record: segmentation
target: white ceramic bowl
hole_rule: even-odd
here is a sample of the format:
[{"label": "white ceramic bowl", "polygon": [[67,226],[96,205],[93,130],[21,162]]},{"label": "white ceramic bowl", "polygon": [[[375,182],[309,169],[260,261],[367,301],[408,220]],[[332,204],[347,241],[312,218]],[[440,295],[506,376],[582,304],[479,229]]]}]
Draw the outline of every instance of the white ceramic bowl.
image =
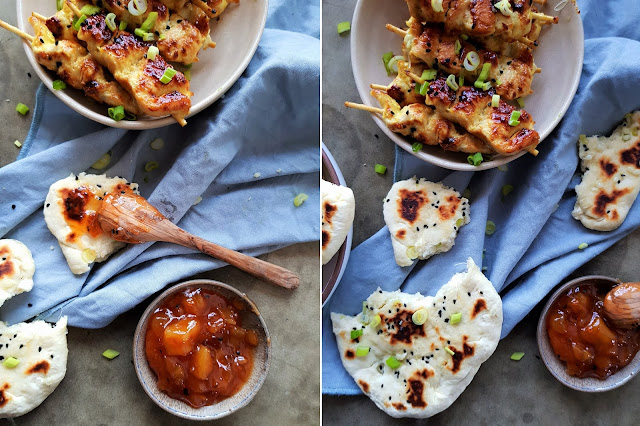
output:
[{"label": "white ceramic bowl", "polygon": [[[199,55],[199,61],[192,66],[191,73],[190,89],[194,94],[191,108],[187,119],[201,111],[221,97],[244,72],[255,52],[262,34],[266,21],[269,0],[241,0],[239,4],[231,4],[221,16],[219,21],[211,20],[211,39],[218,44],[215,48],[201,51]],[[38,64],[31,50],[30,44],[25,41],[24,48],[30,62],[43,83],[61,100],[78,113],[92,120],[108,126],[136,130],[157,128],[176,123],[172,117],[159,118],[142,116],[135,121],[114,121],[107,114],[107,106],[98,103],[84,96],[81,91],[69,88],[63,91],[52,90],[52,81],[57,79],[56,75]],[[17,27],[33,35],[33,29],[27,20],[33,11],[49,17],[55,13],[55,0],[18,0],[17,5]]]},{"label": "white ceramic bowl", "polygon": [[[560,22],[556,25],[544,27],[539,42],[539,46],[534,52],[535,64],[542,69],[542,73],[535,75],[532,86],[534,93],[525,98],[525,108],[536,121],[535,127],[543,141],[559,123],[569,106],[577,90],[583,64],[584,40],[582,22],[571,2],[558,13],[553,10],[555,2],[547,2],[546,6],[539,6],[544,13],[560,17]],[[382,57],[385,52],[392,51],[397,54],[401,52],[402,38],[385,29],[385,24],[390,23],[402,28],[406,28],[405,22],[410,16],[404,0],[358,0],[353,17],[351,35],[351,56],[353,72],[357,88],[363,103],[370,106],[379,107],[378,103],[370,94],[370,83],[387,84],[393,79],[387,75],[382,62]],[[390,131],[379,116],[370,114],[384,133],[403,149],[425,161],[447,169],[456,170],[476,171],[494,168],[520,157],[524,152],[511,156],[496,156],[478,166],[468,164],[466,154],[445,151],[436,146],[425,146],[419,153],[413,153],[411,148],[413,140]],[[542,143],[538,149],[543,151],[546,144]]]}]

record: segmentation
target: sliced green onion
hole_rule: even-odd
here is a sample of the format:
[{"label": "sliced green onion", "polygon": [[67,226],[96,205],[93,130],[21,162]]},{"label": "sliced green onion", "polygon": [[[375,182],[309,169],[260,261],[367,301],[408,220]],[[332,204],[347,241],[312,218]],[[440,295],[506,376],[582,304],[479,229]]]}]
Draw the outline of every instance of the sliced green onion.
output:
[{"label": "sliced green onion", "polygon": [[350,31],[351,27],[351,25],[349,21],[344,21],[346,22],[341,22],[337,24],[337,33],[340,34],[344,33],[345,32]]},{"label": "sliced green onion", "polygon": [[511,355],[510,359],[515,361],[519,361],[520,360],[524,357],[525,353],[523,352],[515,352]]},{"label": "sliced green onion", "polygon": [[351,330],[351,331],[350,335],[351,339],[356,339],[361,336],[362,336],[363,332],[363,330],[361,329],[357,329],[355,330]]},{"label": "sliced green onion", "polygon": [[400,361],[393,356],[390,356],[390,357],[386,359],[386,363],[390,368],[395,369],[399,368],[402,364],[401,361]]},{"label": "sliced green onion", "polygon": [[65,0],[56,0],[56,7],[58,11],[62,10],[64,3]]},{"label": "sliced green onion", "polygon": [[183,64],[183,67],[188,70],[192,68],[193,64],[194,63],[189,63],[191,64]]},{"label": "sliced green onion", "polygon": [[413,260],[419,257],[419,253],[417,249],[413,246],[409,246],[406,250],[406,254],[409,259]]},{"label": "sliced green onion", "polygon": [[458,84],[456,81],[456,77],[454,74],[450,74],[447,78],[446,81],[447,85],[453,90],[455,91],[459,89],[459,85]]},{"label": "sliced green onion", "polygon": [[450,324],[455,324],[460,323],[462,318],[462,314],[460,313],[455,313],[451,315],[450,320]]},{"label": "sliced green onion", "polygon": [[88,264],[93,263],[96,259],[97,254],[95,250],[89,248],[82,250],[81,256],[81,260],[86,263]]},{"label": "sliced green onion", "polygon": [[405,58],[401,55],[397,55],[393,57],[392,57],[388,63],[388,68],[389,72],[393,73],[397,73],[398,71],[397,62],[404,59]]},{"label": "sliced green onion", "polygon": [[484,82],[482,81],[478,80],[474,82],[474,87],[475,87],[484,91],[486,91],[490,89],[491,87],[491,83],[489,82]]},{"label": "sliced green onion", "polygon": [[26,115],[28,113],[29,109],[26,105],[22,103],[18,103],[16,107],[16,111],[22,115]]},{"label": "sliced green onion", "polygon": [[460,37],[464,40],[468,40],[468,35],[464,34],[461,34]]},{"label": "sliced green onion", "polygon": [[161,138],[157,138],[150,142],[150,148],[154,150],[161,150],[164,146],[164,140]]},{"label": "sliced green onion", "polygon": [[504,16],[508,16],[508,17],[513,15],[513,10],[511,9],[511,5],[509,0],[500,0],[500,1],[494,4],[494,7],[500,11]]},{"label": "sliced green onion", "polygon": [[156,57],[159,53],[159,49],[155,46],[153,46],[153,45],[149,47],[147,53],[147,58],[152,61],[154,61]]},{"label": "sliced green onion", "polygon": [[449,355],[454,356],[455,354],[455,352],[448,347],[445,347],[444,349]]},{"label": "sliced green onion", "polygon": [[300,193],[294,198],[293,203],[295,207],[298,207],[303,204],[306,199],[308,199],[308,195],[304,193]]},{"label": "sliced green onion", "polygon": [[100,12],[102,10],[98,7],[93,5],[87,5],[89,4],[85,5],[80,9],[80,13],[89,16],[94,15]]},{"label": "sliced green onion", "polygon": [[381,319],[380,315],[375,315],[372,320],[369,324],[372,328],[374,328],[381,324]]},{"label": "sliced green onion", "polygon": [[464,78],[464,74],[462,70],[461,71],[458,78],[458,84],[460,87],[464,86],[465,79]]},{"label": "sliced green onion", "polygon": [[502,83],[500,79],[497,79],[495,85],[496,83],[496,87],[501,85]]},{"label": "sliced green onion", "polygon": [[393,52],[386,52],[382,57],[383,63],[386,71],[389,76],[391,73],[389,69],[389,61],[394,57]]},{"label": "sliced green onion", "polygon": [[117,29],[117,26],[115,22],[116,15],[114,13],[111,13],[107,14],[105,19],[105,23],[109,29],[109,30],[114,31]]},{"label": "sliced green onion", "polygon": [[513,185],[509,184],[505,184],[507,185],[503,185],[501,190],[502,194],[503,197],[507,197],[513,190],[514,189]]},{"label": "sliced green onion", "polygon": [[417,142],[412,144],[412,151],[415,153],[419,152],[422,149],[423,145],[424,144],[418,143]]},{"label": "sliced green onion", "polygon": [[458,55],[460,52],[462,48],[460,41],[457,39],[456,39],[454,47],[455,54]]},{"label": "sliced green onion", "polygon": [[507,165],[502,165],[498,167],[498,170],[503,172],[507,172],[509,169]]},{"label": "sliced green onion", "polygon": [[61,80],[55,80],[52,82],[52,86],[54,90],[63,90],[67,87],[65,82]]},{"label": "sliced green onion", "polygon": [[425,96],[428,90],[430,83],[427,81],[426,81],[420,85],[419,84],[419,88],[418,93],[423,96]]},{"label": "sliced green onion", "polygon": [[459,228],[463,225],[464,225],[464,219],[462,218],[458,218],[460,219],[457,219],[456,223],[456,227]]},{"label": "sliced green onion", "polygon": [[463,192],[462,195],[463,198],[470,199],[471,195],[471,191],[470,188],[467,187]]},{"label": "sliced green onion", "polygon": [[3,361],[3,365],[8,368],[14,368],[18,366],[20,362],[19,360],[14,357],[9,357]]},{"label": "sliced green onion", "polygon": [[150,12],[145,20],[141,25],[140,27],[143,31],[147,32],[151,31],[155,24],[158,16],[158,12],[153,11],[155,12]]},{"label": "sliced green onion", "polygon": [[110,349],[108,349],[103,352],[102,356],[110,360],[112,360],[117,357],[120,353],[117,351]]},{"label": "sliced green onion", "polygon": [[139,16],[146,12],[147,8],[147,1],[145,0],[130,0],[128,4],[128,9],[130,14],[134,16]]},{"label": "sliced green onion", "polygon": [[111,153],[107,152],[98,160],[90,167],[96,170],[101,170],[105,168],[110,164],[111,158]]},{"label": "sliced green onion", "polygon": [[524,108],[525,106],[524,100],[521,98],[517,98],[516,101],[521,108]]},{"label": "sliced green onion", "polygon": [[508,124],[511,126],[518,126],[520,123],[519,119],[521,115],[521,112],[516,110],[514,110],[511,114]]},{"label": "sliced green onion", "polygon": [[443,0],[431,0],[431,5],[434,11],[437,12],[443,12]]},{"label": "sliced green onion", "polygon": [[463,66],[467,71],[471,72],[476,70],[480,63],[480,58],[477,52],[473,51],[472,51],[468,53],[467,54],[463,62]]},{"label": "sliced green onion", "polygon": [[142,38],[147,32],[142,30],[141,28],[137,28],[134,30],[134,34]]},{"label": "sliced green onion", "polygon": [[73,23],[73,28],[74,30],[79,31],[82,23],[87,19],[87,15],[83,14]]},{"label": "sliced green onion", "polygon": [[374,171],[379,174],[385,174],[386,170],[387,170],[386,166],[380,164],[376,164],[374,168]]},{"label": "sliced green onion", "polygon": [[161,33],[158,39],[160,41],[164,40],[165,38],[166,40],[166,35],[165,33]]},{"label": "sliced green onion", "polygon": [[155,161],[149,161],[145,164],[144,169],[146,172],[150,172],[158,168],[159,167],[159,163]]},{"label": "sliced green onion", "polygon": [[370,349],[368,346],[357,346],[356,349],[356,356],[360,357],[365,356],[369,353]]},{"label": "sliced green onion", "polygon": [[578,247],[578,249],[583,250],[587,248],[588,246],[588,244],[586,243],[581,243]]},{"label": "sliced green onion", "polygon": [[120,105],[121,106],[112,107],[108,108],[108,113],[109,117],[113,119],[115,121],[119,121],[125,118],[125,114],[124,107]]},{"label": "sliced green onion", "polygon": [[123,31],[127,29],[128,23],[125,21],[121,21],[118,28],[119,28],[120,31]]},{"label": "sliced green onion", "polygon": [[172,68],[168,67],[170,68],[166,68],[161,78],[160,77],[160,82],[164,84],[168,84],[176,74],[176,70]]},{"label": "sliced green onion", "polygon": [[475,166],[479,166],[483,161],[483,157],[481,153],[476,153],[471,155],[470,155],[467,157],[468,163]]},{"label": "sliced green onion", "polygon": [[155,35],[152,33],[145,33],[142,37],[143,41],[150,42],[155,40]]},{"label": "sliced green onion", "polygon": [[427,70],[424,70],[421,75],[421,80],[425,81],[429,81],[434,80],[437,76],[437,70],[431,69]]},{"label": "sliced green onion", "polygon": [[135,121],[137,120],[137,116],[136,115],[131,113],[127,111],[125,111],[125,117],[124,119],[128,121]]},{"label": "sliced green onion", "polygon": [[425,309],[419,309],[413,313],[412,316],[412,322],[417,325],[422,325],[427,321],[428,317],[428,311]]},{"label": "sliced green onion", "polygon": [[491,235],[495,233],[496,227],[495,223],[492,221],[488,221],[486,222],[485,233],[487,235]]},{"label": "sliced green onion", "polygon": [[489,75],[489,74],[491,67],[491,63],[487,62],[486,61],[483,65],[481,72],[478,78],[478,80],[482,81],[484,82],[486,80]]},{"label": "sliced green onion", "polygon": [[185,70],[183,74],[184,74],[185,78],[186,78],[188,82],[189,81],[191,80],[191,70]]},{"label": "sliced green onion", "polygon": [[500,95],[496,94],[495,93],[492,97],[492,101],[491,103],[492,107],[498,107],[500,102]]},{"label": "sliced green onion", "polygon": [[19,148],[21,148],[22,144],[20,141],[16,140],[15,139],[14,144],[15,146]]}]

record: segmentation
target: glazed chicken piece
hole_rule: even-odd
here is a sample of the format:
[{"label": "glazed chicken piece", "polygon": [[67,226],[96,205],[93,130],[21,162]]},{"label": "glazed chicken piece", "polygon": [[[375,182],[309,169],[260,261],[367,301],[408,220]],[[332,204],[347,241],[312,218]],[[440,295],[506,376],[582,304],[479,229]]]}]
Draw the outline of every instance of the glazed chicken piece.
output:
[{"label": "glazed chicken piece", "polygon": [[[72,26],[75,18],[75,14],[65,2],[63,2],[62,9],[58,11],[52,16],[46,20],[46,25],[57,40],[66,40],[77,41],[75,28],[74,30]],[[76,0],[75,3],[79,9],[86,5],[91,3],[87,1],[82,1]]]},{"label": "glazed chicken piece", "polygon": [[168,60],[185,64],[190,64],[198,61],[197,55],[209,39],[209,19],[201,9],[188,2],[178,9],[171,13],[168,7],[160,0],[147,0],[147,11],[138,16],[131,15],[127,7],[129,1],[121,0],[93,0],[94,4],[104,8],[108,11],[115,14],[117,20],[127,22],[130,32],[141,26],[151,12],[157,12],[158,16],[153,27],[150,32],[154,32],[156,36],[157,46],[162,56]]},{"label": "glazed chicken piece", "polygon": [[479,152],[488,154],[495,153],[490,147],[479,139],[465,131],[460,129],[450,121],[442,117],[434,108],[421,103],[413,103],[402,107],[390,96],[382,90],[372,90],[371,95],[375,97],[383,108],[382,119],[391,131],[407,136],[427,145],[441,146],[444,150],[471,153]]},{"label": "glazed chicken piece", "polygon": [[[230,3],[234,3],[238,4],[240,0],[193,0],[193,4],[198,7],[202,9],[207,15],[210,19],[216,18],[222,14]],[[165,0],[168,1],[173,1],[171,0]]]},{"label": "glazed chicken piece", "polygon": [[112,106],[122,106],[128,111],[134,114],[140,114],[141,111],[132,96],[115,81],[106,74],[102,66],[90,56],[86,49],[76,41],[66,40],[56,40],[54,36],[43,21],[32,15],[28,20],[33,27],[36,36],[32,42],[32,47],[36,60],[46,68],[57,73],[60,78],[70,86],[83,91],[89,97],[99,102]]},{"label": "glazed chicken piece", "polygon": [[398,73],[397,75],[388,87],[386,92],[390,96],[399,104],[403,106],[416,103],[424,104],[425,98],[416,91],[416,84],[409,76],[406,71],[412,71],[418,74],[422,72],[421,68],[416,66],[409,68],[408,63],[404,61],[397,61]]},{"label": "glazed chicken piece", "polygon": [[530,147],[534,148],[539,142],[539,135],[533,128],[534,120],[525,110],[520,110],[519,124],[515,126],[508,125],[512,113],[516,108],[500,100],[498,107],[491,106],[492,97],[495,93],[493,87],[485,92],[474,87],[462,86],[456,91],[449,88],[444,77],[439,77],[430,84],[425,101],[427,105],[432,105],[443,117],[460,125],[492,147],[497,153],[509,155]]},{"label": "glazed chicken piece", "polygon": [[[411,60],[412,64],[419,62],[426,64],[428,68],[438,69],[457,76],[462,72],[465,78],[472,82],[476,80],[482,69],[484,63],[491,63],[491,68],[487,80],[496,83],[496,93],[505,99],[510,100],[526,96],[532,93],[531,84],[537,68],[534,63],[531,49],[520,43],[513,43],[517,48],[512,56],[500,55],[490,50],[481,49],[455,35],[447,34],[441,24],[422,24],[412,18],[407,23],[410,27],[403,43],[403,49]],[[464,60],[470,52],[476,52],[480,59],[480,63],[474,71],[469,71],[464,68]],[[460,46],[456,55],[456,45]]]},{"label": "glazed chicken piece", "polygon": [[509,0],[511,14],[507,16],[494,7],[495,0],[442,0],[442,12],[436,12],[431,4],[431,0],[406,0],[411,16],[422,22],[443,23],[447,31],[466,34],[473,37],[498,36],[509,42],[521,39],[530,33],[533,18],[539,16],[532,9],[530,0]]},{"label": "glazed chicken piece", "polygon": [[171,68],[160,55],[156,55],[155,59],[151,60],[146,57],[147,51],[152,44],[141,41],[128,32],[117,30],[113,32],[109,30],[105,23],[105,15],[95,15],[89,17],[80,27],[77,37],[87,44],[87,48],[93,57],[110,71],[118,82],[134,97],[142,111],[146,114],[156,117],[171,115],[182,125],[186,124],[184,118],[188,113],[191,106],[190,98],[193,94],[189,89],[189,83],[182,72],[177,71],[171,80],[167,84],[163,84],[160,80],[167,68]]}]

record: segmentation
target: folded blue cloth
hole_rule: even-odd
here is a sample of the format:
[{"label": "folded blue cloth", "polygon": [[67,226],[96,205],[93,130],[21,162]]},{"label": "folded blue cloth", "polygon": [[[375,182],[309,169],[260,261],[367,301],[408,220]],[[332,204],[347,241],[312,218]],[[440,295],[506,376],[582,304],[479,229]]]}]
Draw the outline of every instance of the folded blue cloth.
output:
[{"label": "folded blue cloth", "polygon": [[[433,295],[455,273],[465,271],[465,258],[472,257],[476,263],[487,267],[486,273],[503,298],[504,321],[502,335],[506,336],[520,320],[566,276],[628,234],[640,224],[640,206],[634,205],[622,226],[613,232],[591,231],[570,216],[576,199],[574,189],[580,178],[575,175],[578,162],[576,143],[580,134],[607,134],[617,126],[625,114],[640,107],[640,62],[634,59],[640,56],[640,29],[637,23],[640,13],[635,0],[612,2],[580,1],[585,32],[585,55],[583,72],[577,94],[561,124],[545,141],[539,157],[525,156],[511,163],[506,173],[495,169],[481,173],[449,172],[427,164],[399,149],[396,155],[395,180],[406,179],[414,175],[436,181],[440,180],[462,192],[468,186],[471,190],[471,222],[460,230],[454,249],[403,269],[395,263],[388,228],[384,228],[353,250],[342,281],[323,311],[323,392],[330,394],[357,394],[361,391],[342,366],[331,327],[329,312],[353,314],[360,312],[362,301],[378,287],[391,291],[401,288],[405,292]],[[511,183],[516,189],[505,199],[501,200],[501,187]],[[484,234],[487,219],[496,223],[496,232],[489,237]],[[588,249],[578,250],[580,243],[589,243]]]},{"label": "folded blue cloth", "polygon": [[[88,328],[101,327],[168,284],[201,272],[221,267],[224,263],[182,247],[163,243],[130,245],[112,256],[107,262],[95,265],[89,273],[75,277],[70,271],[55,239],[45,225],[42,209],[49,186],[58,179],[86,170],[107,151],[112,151],[112,164],[103,173],[139,183],[141,194],[170,219],[186,230],[221,245],[255,256],[291,244],[319,239],[319,2],[271,0],[267,25],[255,56],[242,76],[224,97],[191,119],[185,128],[175,125],[160,129],[137,132],[104,127],[80,116],[64,105],[41,85],[38,92],[32,127],[17,161],[0,169],[0,237],[19,239],[32,250],[36,266],[33,291],[13,298],[0,308],[0,319],[11,322],[22,321],[36,316],[53,321],[68,314],[70,325]],[[293,204],[294,196],[304,191],[310,198],[297,209]],[[148,144],[158,136],[166,142],[163,150],[153,151]],[[145,162],[158,161],[161,167],[149,173],[144,172]],[[192,206],[200,195],[203,201]]]}]

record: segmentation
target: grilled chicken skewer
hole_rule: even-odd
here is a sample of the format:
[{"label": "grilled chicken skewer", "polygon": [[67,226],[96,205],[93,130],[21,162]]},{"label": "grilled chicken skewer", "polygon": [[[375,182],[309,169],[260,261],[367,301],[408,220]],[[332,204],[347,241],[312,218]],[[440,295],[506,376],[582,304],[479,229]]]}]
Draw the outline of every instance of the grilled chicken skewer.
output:
[{"label": "grilled chicken skewer", "polygon": [[150,31],[155,34],[158,48],[163,57],[168,60],[185,64],[190,64],[198,61],[197,55],[202,47],[214,47],[209,38],[209,17],[199,8],[190,3],[185,3],[182,8],[176,9],[174,13],[170,13],[168,7],[159,0],[147,0],[147,11],[138,16],[131,15],[127,7],[129,2],[125,0],[93,0],[94,4],[100,7],[104,7],[109,12],[114,13],[119,21],[125,21],[128,25],[128,29],[132,32],[143,24],[151,12],[157,12],[157,18]]},{"label": "grilled chicken skewer", "polygon": [[[143,113],[156,117],[171,115],[183,126],[187,124],[185,118],[191,106],[190,98],[193,94],[189,89],[189,83],[181,72],[175,70],[175,75],[165,84],[160,81],[166,70],[170,67],[160,55],[156,55],[153,60],[147,58],[147,52],[152,44],[141,41],[128,32],[117,30],[112,32],[105,24],[105,16],[100,14],[88,17],[81,25],[77,35],[78,39],[85,42],[89,51],[94,58],[111,72],[116,80],[133,96]],[[78,15],[80,11],[67,0],[70,8]]]},{"label": "grilled chicken skewer", "polygon": [[420,22],[434,22],[443,23],[448,31],[462,33],[474,37],[498,36],[507,41],[516,41],[524,38],[530,33],[533,19],[557,23],[557,18],[538,13],[532,9],[530,0],[505,0],[499,3],[506,5],[502,10],[497,9],[494,0],[441,0],[442,11],[435,11],[431,0],[406,0],[410,14]]},{"label": "grilled chicken skewer", "polygon": [[[515,49],[514,55],[500,55],[490,50],[478,49],[472,44],[456,36],[447,34],[443,29],[441,24],[422,24],[412,19],[408,21],[410,27],[403,42],[403,50],[413,65],[422,62],[429,68],[438,69],[457,76],[463,73],[464,77],[471,81],[475,80],[480,73],[484,63],[491,63],[491,68],[487,80],[497,83],[496,92],[504,98],[510,100],[526,96],[532,93],[531,86],[534,74],[541,70],[535,66],[531,49],[519,43],[514,43]],[[480,62],[473,71],[469,71],[463,67],[465,59],[470,52],[477,52]],[[387,23],[387,29],[395,33],[402,34],[402,30]]]},{"label": "grilled chicken skewer", "polygon": [[[202,10],[211,19],[216,18],[222,14],[230,3],[239,3],[239,0],[193,0],[191,3]],[[189,0],[159,0],[171,10],[178,10],[185,6],[185,4],[189,3]]]},{"label": "grilled chicken skewer", "polygon": [[0,20],[0,25],[31,43],[32,50],[37,61],[46,68],[57,73],[60,78],[71,87],[84,91],[85,95],[99,102],[112,106],[122,106],[128,111],[134,114],[140,114],[141,110],[129,93],[122,88],[117,82],[108,78],[102,66],[90,56],[85,48],[76,42],[65,40],[56,40],[53,35],[41,20],[34,16],[28,19],[34,29],[36,36],[34,37]]}]

